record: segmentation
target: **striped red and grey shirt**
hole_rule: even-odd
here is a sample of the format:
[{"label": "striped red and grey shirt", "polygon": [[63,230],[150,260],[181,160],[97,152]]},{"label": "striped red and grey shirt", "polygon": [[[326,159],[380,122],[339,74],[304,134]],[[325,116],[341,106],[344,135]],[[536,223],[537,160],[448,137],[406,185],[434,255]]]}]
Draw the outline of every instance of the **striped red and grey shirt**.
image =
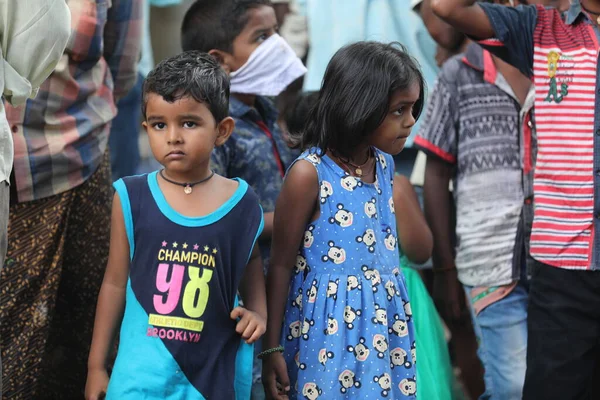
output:
[{"label": "striped red and grey shirt", "polygon": [[497,38],[480,42],[483,46],[505,59],[534,80],[536,88],[535,115],[538,143],[538,152],[534,175],[534,190],[535,208],[531,239],[531,255],[539,261],[552,266],[573,269],[600,269],[600,237],[597,233],[600,222],[600,96],[595,96],[600,89],[597,79],[598,47],[598,34],[578,0],[573,0],[570,9],[565,13],[539,6],[523,6],[512,8],[482,3],[482,7],[488,16]]}]

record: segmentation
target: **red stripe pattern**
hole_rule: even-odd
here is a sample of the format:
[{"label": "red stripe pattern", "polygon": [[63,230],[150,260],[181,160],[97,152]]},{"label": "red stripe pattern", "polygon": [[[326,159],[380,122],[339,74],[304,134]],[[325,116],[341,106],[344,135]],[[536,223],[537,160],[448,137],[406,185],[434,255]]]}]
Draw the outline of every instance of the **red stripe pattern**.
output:
[{"label": "red stripe pattern", "polygon": [[531,241],[531,255],[539,261],[553,266],[574,269],[590,269],[593,244],[594,192],[594,119],[598,47],[593,29],[585,21],[568,25],[563,22],[558,12],[538,7],[538,20],[534,36],[534,52],[533,61],[534,81],[536,89],[535,116],[538,141],[538,152],[534,177],[535,210]]}]

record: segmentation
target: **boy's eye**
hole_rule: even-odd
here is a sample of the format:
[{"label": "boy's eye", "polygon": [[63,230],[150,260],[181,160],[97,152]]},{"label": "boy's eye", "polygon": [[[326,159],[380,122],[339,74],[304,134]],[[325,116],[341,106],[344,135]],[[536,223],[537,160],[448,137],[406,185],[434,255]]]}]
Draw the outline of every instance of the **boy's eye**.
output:
[{"label": "boy's eye", "polygon": [[185,121],[187,122],[184,122],[183,126],[186,128],[190,128],[190,129],[195,127],[198,125],[194,122],[190,121]]},{"label": "boy's eye", "polygon": [[157,130],[161,130],[165,128],[166,126],[166,124],[162,122],[158,122],[153,124],[152,123],[152,127]]}]

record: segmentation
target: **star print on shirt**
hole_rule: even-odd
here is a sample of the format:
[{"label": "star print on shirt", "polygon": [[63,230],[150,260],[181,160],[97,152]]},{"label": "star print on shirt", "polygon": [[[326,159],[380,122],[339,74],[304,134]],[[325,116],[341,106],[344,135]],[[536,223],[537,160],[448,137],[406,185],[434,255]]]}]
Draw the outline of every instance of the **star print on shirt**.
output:
[{"label": "star print on shirt", "polygon": [[215,247],[212,252],[214,253],[212,254],[217,254],[218,252],[218,251]]},{"label": "star print on shirt", "polygon": [[186,243],[184,243],[182,247],[184,248],[182,249],[187,249],[188,248],[188,244]]},{"label": "star print on shirt", "polygon": [[177,248],[178,247],[178,243],[176,242],[174,242],[173,245],[174,248]]},{"label": "star print on shirt", "polygon": [[165,241],[162,242],[162,247],[166,247],[167,246],[167,242]]},{"label": "star print on shirt", "polygon": [[198,244],[194,244],[193,249],[197,251],[199,249],[199,245]]},{"label": "star print on shirt", "polygon": [[204,251],[207,252],[209,251],[209,247],[208,246],[204,246]]}]

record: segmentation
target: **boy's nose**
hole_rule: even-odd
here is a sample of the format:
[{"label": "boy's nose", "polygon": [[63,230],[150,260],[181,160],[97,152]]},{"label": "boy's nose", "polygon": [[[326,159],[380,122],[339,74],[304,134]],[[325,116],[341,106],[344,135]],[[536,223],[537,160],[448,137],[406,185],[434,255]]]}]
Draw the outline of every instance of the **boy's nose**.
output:
[{"label": "boy's nose", "polygon": [[168,129],[167,140],[168,144],[172,144],[181,143],[183,138],[182,137],[179,130],[175,127]]}]

